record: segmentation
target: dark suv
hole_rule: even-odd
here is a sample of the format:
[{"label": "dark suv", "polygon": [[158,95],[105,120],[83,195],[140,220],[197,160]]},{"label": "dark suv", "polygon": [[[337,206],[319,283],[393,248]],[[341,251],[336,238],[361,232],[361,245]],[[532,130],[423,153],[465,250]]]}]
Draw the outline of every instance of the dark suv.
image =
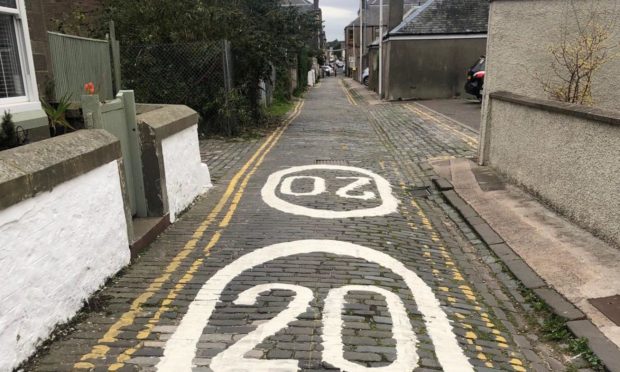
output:
[{"label": "dark suv", "polygon": [[467,77],[467,81],[465,87],[465,91],[470,94],[476,96],[480,101],[482,98],[482,93],[484,85],[486,59],[484,55],[468,70]]}]

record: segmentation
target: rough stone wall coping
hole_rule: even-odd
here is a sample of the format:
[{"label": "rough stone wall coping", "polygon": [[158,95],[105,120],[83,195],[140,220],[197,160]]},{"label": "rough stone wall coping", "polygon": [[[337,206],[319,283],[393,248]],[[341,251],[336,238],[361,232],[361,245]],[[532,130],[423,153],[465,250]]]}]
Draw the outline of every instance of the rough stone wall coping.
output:
[{"label": "rough stone wall coping", "polygon": [[138,125],[147,125],[155,135],[156,139],[160,141],[165,138],[169,137],[190,127],[197,124],[199,116],[197,112],[184,105],[164,105],[157,109],[143,113],[137,117]]},{"label": "rough stone wall coping", "polygon": [[535,108],[546,111],[564,114],[571,116],[604,123],[612,125],[620,125],[620,112],[575,104],[534,98],[504,91],[498,91],[490,94],[490,98],[498,100]]},{"label": "rough stone wall coping", "polygon": [[0,152],[0,210],[5,209],[26,199],[33,197],[38,193],[51,190],[58,185],[122,157],[120,143],[116,137],[103,130],[81,130],[76,132],[12,149]]}]

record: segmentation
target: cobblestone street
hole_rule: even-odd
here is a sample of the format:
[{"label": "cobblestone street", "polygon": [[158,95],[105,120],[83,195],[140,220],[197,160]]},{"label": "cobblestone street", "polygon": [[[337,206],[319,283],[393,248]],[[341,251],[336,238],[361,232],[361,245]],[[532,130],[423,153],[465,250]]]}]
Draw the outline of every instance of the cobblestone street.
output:
[{"label": "cobblestone street", "polygon": [[231,143],[204,141],[200,147],[213,175],[215,186],[90,302],[90,310],[72,323],[71,330],[47,346],[25,369],[29,371],[296,371],[342,370],[347,371],[552,371],[565,370],[555,351],[530,330],[529,309],[516,281],[503,270],[503,266],[434,187],[431,160],[476,157],[477,135],[415,103],[383,103],[368,95],[365,89],[347,80],[327,78],[298,102],[285,125],[263,140]]}]

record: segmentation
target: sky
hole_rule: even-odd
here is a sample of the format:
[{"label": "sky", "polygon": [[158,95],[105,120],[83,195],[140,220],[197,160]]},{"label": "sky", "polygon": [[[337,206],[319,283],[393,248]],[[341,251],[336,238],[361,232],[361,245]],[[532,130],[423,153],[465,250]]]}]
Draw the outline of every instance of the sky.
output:
[{"label": "sky", "polygon": [[341,41],[344,40],[344,28],[357,17],[357,12],[359,8],[359,0],[320,0],[320,5],[325,23],[326,40],[331,41],[337,39]]}]

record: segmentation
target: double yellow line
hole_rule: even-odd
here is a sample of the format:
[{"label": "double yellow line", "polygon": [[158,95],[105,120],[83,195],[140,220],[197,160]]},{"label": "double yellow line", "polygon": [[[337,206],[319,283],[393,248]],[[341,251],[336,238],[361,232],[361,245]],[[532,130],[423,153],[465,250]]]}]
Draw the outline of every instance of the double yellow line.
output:
[{"label": "double yellow line", "polygon": [[[147,301],[162,289],[163,285],[169,282],[173,274],[175,274],[185,260],[196,248],[208,229],[218,218],[218,217],[228,204],[228,208],[218,225],[218,230],[212,235],[210,240],[203,250],[203,257],[195,260],[183,276],[169,292],[156,313],[152,316],[138,333],[137,340],[143,340],[147,339],[153,329],[158,323],[162,314],[169,310],[170,306],[201,266],[213,247],[219,242],[223,231],[230,223],[250,180],[264,160],[277,143],[290,124],[300,115],[304,102],[299,101],[283,126],[270,135],[253,155],[235,175],[231,180],[225,192],[215,207],[193,233],[192,237],[166,267],[162,275],[152,281],[147,289],[131,303],[130,309],[121,316],[107,331],[90,352],[82,356],[80,362],[74,364],[74,369],[89,369],[94,368],[94,364],[88,361],[99,359],[105,359],[110,348],[107,344],[114,343],[123,329],[133,324],[136,318]],[[116,371],[124,366],[124,363],[143,345],[141,341],[136,346],[127,349],[117,357],[116,362],[109,367],[107,371]]]},{"label": "double yellow line", "polygon": [[432,121],[438,125],[456,134],[462,138],[468,144],[473,147],[477,147],[479,142],[478,137],[471,136],[448,125],[434,117],[424,112],[418,107],[414,107],[410,104],[406,104],[405,107],[412,112],[421,117]]},{"label": "double yellow line", "polygon": [[340,84],[350,104],[354,106],[358,106],[357,102],[355,100],[351,94],[349,90],[345,84],[343,80],[340,80]]}]

